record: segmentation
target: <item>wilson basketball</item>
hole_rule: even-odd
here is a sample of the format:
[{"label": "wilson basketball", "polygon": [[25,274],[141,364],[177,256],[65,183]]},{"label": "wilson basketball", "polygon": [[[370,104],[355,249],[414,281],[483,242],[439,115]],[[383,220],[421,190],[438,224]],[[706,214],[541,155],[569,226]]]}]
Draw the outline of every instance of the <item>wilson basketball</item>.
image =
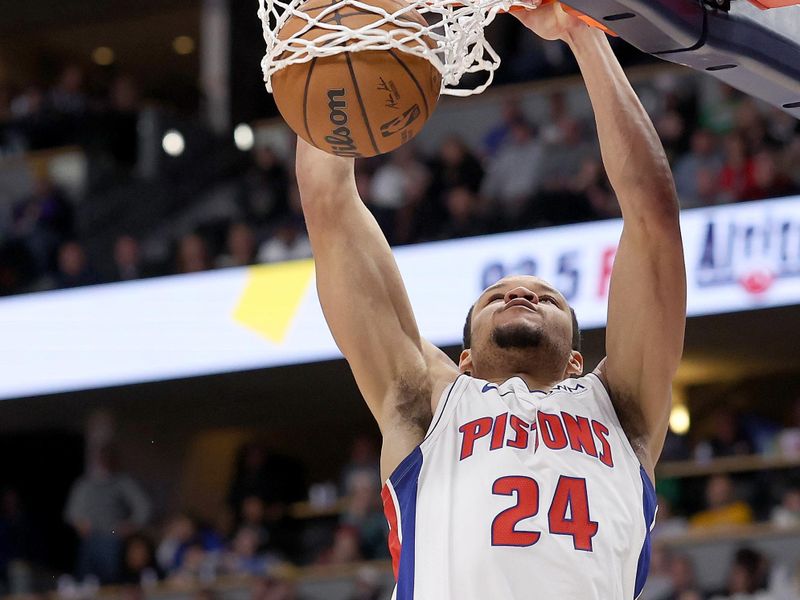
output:
[{"label": "wilson basketball", "polygon": [[[272,75],[273,94],[277,105],[286,122],[297,134],[316,147],[333,154],[350,157],[367,157],[391,151],[413,138],[431,115],[438,99],[441,83],[441,74],[428,60],[396,49],[341,52],[332,56],[316,57],[307,62],[290,65]],[[343,25],[355,30],[379,20],[380,15],[349,5],[326,16],[324,21]],[[300,31],[307,22],[303,17],[292,16],[277,34],[284,40]],[[332,4],[324,0],[310,0],[296,9],[314,17]],[[370,4],[392,13],[404,6],[398,0],[370,0]],[[404,13],[402,20],[426,25],[425,20],[416,10]],[[322,27],[312,27],[301,39],[310,40],[331,31]],[[381,29],[403,29],[400,23],[386,23]],[[433,48],[430,38],[424,41]]]}]

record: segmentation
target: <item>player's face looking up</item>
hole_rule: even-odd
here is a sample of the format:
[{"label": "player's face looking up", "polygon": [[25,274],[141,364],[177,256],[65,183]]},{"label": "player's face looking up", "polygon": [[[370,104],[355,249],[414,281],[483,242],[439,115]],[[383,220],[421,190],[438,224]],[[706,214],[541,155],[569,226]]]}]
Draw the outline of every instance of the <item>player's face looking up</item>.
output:
[{"label": "player's face looking up", "polygon": [[532,369],[548,372],[563,372],[555,376],[580,374],[573,364],[575,355],[579,355],[580,338],[574,314],[563,295],[545,281],[533,276],[511,276],[501,280],[484,291],[473,306],[465,326],[465,349],[461,361],[462,369],[482,378],[490,378],[497,366],[528,372]]}]

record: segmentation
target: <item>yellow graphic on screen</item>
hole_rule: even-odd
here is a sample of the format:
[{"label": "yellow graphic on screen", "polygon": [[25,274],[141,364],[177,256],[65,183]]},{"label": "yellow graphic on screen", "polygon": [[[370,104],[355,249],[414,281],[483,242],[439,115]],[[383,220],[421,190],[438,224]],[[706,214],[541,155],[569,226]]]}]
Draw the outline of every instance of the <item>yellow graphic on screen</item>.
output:
[{"label": "yellow graphic on screen", "polygon": [[311,259],[268,265],[255,266],[248,269],[247,280],[244,291],[234,311],[234,319],[243,325],[275,343],[282,343],[300,304],[306,293],[314,272],[314,263]]}]

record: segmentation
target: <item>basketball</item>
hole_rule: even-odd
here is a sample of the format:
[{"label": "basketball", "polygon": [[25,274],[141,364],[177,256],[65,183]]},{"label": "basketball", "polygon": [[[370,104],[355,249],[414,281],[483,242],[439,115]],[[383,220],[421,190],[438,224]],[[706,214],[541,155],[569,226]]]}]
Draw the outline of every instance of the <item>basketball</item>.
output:
[{"label": "basketball", "polygon": [[[314,146],[332,154],[349,157],[368,157],[392,151],[416,136],[433,111],[440,92],[441,74],[427,59],[395,49],[343,52],[330,56],[316,57],[307,62],[292,64],[276,72],[272,78],[274,99],[283,118],[297,134]],[[378,14],[352,7],[337,10],[326,16],[326,22],[341,24],[353,29],[361,28],[381,18]],[[278,38],[286,39],[295,34],[308,23],[303,17],[292,16],[281,29]],[[324,0],[310,0],[297,8],[313,17],[331,5]],[[396,0],[371,0],[371,4],[392,13],[404,6]],[[314,27],[300,37],[309,41],[331,31],[321,27]],[[426,26],[425,19],[416,11],[408,11],[401,19]],[[391,30],[403,27],[395,23],[386,23],[380,29]],[[424,38],[429,47],[434,47],[432,40]]]}]

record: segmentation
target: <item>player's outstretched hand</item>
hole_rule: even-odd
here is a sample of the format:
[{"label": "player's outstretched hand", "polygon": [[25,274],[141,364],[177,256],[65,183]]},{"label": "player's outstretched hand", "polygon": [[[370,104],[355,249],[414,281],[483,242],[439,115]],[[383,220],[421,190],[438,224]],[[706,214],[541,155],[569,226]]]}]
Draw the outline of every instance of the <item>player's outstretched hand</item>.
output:
[{"label": "player's outstretched hand", "polygon": [[515,8],[510,12],[527,27],[543,39],[550,40],[561,40],[566,41],[570,34],[574,31],[587,28],[586,24],[577,17],[567,12],[559,1],[545,0],[537,7],[532,9]]},{"label": "player's outstretched hand", "polygon": [[296,155],[296,171],[298,184],[302,193],[307,194],[318,194],[335,191],[346,182],[351,182],[354,178],[354,159],[335,156],[320,150],[298,136]]}]

